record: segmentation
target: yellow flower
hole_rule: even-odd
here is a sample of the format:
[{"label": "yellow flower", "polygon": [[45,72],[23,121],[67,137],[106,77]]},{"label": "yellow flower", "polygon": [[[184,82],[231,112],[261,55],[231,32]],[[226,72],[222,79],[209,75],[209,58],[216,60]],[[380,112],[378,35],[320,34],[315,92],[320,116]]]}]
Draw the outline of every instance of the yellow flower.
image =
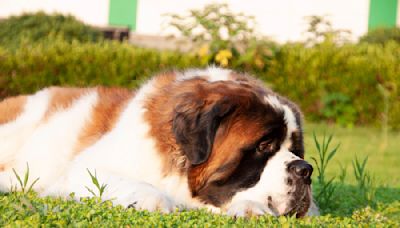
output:
[{"label": "yellow flower", "polygon": [[230,50],[224,49],[222,50],[220,50],[215,57],[215,61],[221,65],[222,66],[227,66],[229,62],[229,58],[230,60],[232,57],[232,52]]}]

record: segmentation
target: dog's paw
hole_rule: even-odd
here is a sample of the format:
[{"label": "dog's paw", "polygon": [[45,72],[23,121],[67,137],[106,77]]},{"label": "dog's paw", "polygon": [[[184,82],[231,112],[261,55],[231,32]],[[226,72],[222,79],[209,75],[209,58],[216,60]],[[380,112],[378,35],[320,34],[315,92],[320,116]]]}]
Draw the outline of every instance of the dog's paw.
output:
[{"label": "dog's paw", "polygon": [[226,213],[230,216],[239,217],[246,217],[257,216],[267,214],[275,215],[268,207],[260,203],[254,201],[246,200],[242,200],[244,201],[239,201],[231,204]]},{"label": "dog's paw", "polygon": [[127,208],[134,208],[138,210],[147,210],[151,212],[158,211],[164,213],[168,213],[173,212],[178,205],[172,198],[162,191],[158,189],[152,185],[144,182],[134,182],[123,179],[117,178],[113,178],[116,180],[106,189],[105,193],[102,198],[104,200],[111,200],[114,205],[120,205]]},{"label": "dog's paw", "polygon": [[164,193],[153,187],[147,187],[138,188],[133,192],[125,199],[124,198],[125,204],[128,208],[134,208],[138,210],[147,210],[151,212],[158,211],[165,213],[170,213],[174,211],[177,206],[171,198]]}]

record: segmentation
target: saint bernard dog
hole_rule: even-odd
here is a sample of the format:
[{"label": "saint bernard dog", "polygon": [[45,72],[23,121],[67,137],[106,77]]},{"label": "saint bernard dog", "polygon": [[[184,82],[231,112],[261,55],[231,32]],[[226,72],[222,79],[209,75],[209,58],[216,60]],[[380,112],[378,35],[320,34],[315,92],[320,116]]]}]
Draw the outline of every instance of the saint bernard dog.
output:
[{"label": "saint bernard dog", "polygon": [[304,153],[302,129],[302,117],[298,107],[287,99],[264,87],[262,82],[248,75],[221,68],[210,67],[206,69],[169,72],[156,75],[136,91],[119,88],[70,88],[50,87],[31,95],[6,98],[0,104],[0,191],[5,192],[19,185],[14,171],[21,176],[29,169],[29,185],[38,178],[32,188],[42,196],[68,196],[73,192],[76,198],[92,196],[90,190],[97,192],[89,174],[96,174],[99,184],[106,184],[102,200],[110,200],[116,205],[151,211],[172,212],[176,209],[206,208],[213,212],[237,216],[260,215],[295,215],[299,217],[316,213],[316,207],[313,203],[310,184],[313,167],[304,160]]}]

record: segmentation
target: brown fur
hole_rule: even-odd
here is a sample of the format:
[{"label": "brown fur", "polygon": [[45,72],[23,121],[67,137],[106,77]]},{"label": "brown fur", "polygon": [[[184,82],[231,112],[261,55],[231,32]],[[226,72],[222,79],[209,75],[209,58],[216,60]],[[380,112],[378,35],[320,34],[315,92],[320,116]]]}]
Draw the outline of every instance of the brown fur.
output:
[{"label": "brown fur", "polygon": [[108,88],[99,87],[97,90],[99,98],[97,103],[94,108],[92,112],[92,116],[89,121],[84,128],[80,135],[78,139],[78,143],[76,146],[75,153],[79,153],[81,151],[94,143],[113,128],[121,113],[128,102],[133,96],[134,92],[126,89],[118,88]]},{"label": "brown fur", "polygon": [[26,104],[27,97],[25,96],[18,96],[16,97],[11,97],[6,99],[1,102],[0,103],[0,125],[3,124],[13,121],[23,112],[25,104]]},{"label": "brown fur", "polygon": [[48,89],[51,97],[49,103],[48,108],[44,116],[43,120],[45,121],[55,113],[61,110],[68,109],[74,102],[75,101],[90,91],[90,89],[82,88],[66,88],[56,87],[52,87]]},{"label": "brown fur", "polygon": [[156,145],[161,154],[161,156],[164,160],[165,165],[163,170],[165,174],[185,168],[186,164],[185,158],[180,151],[179,147],[176,143],[174,135],[172,133],[172,120],[173,108],[177,102],[171,99],[172,94],[183,92],[182,88],[177,88],[172,85],[176,77],[176,73],[165,73],[165,74],[158,76],[154,86],[159,93],[155,94],[149,98],[146,104],[146,109],[148,110],[145,114],[145,118],[151,124],[150,135],[156,139]]}]

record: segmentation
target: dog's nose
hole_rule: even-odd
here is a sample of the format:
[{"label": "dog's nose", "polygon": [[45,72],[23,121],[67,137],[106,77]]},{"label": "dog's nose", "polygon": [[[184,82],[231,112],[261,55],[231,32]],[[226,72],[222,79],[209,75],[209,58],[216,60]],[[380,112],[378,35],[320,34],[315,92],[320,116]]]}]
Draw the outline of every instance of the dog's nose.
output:
[{"label": "dog's nose", "polygon": [[288,165],[289,172],[297,176],[298,177],[306,179],[310,177],[313,171],[313,167],[307,162],[303,160],[297,160],[290,162]]}]

